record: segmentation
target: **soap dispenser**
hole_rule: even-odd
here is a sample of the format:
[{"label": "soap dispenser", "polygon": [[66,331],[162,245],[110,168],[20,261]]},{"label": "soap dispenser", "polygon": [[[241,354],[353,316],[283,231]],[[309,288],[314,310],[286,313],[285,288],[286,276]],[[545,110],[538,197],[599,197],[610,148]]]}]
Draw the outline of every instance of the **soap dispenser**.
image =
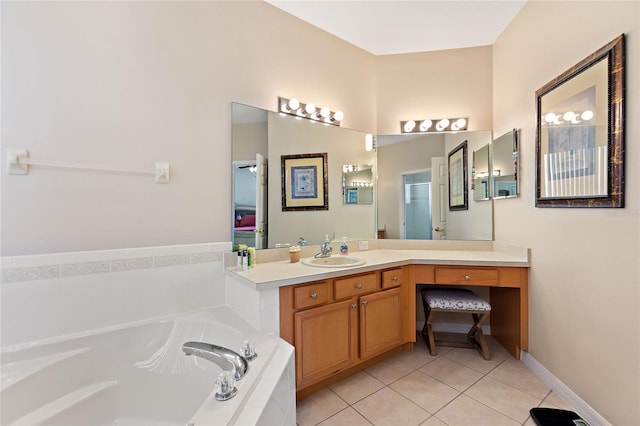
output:
[{"label": "soap dispenser", "polygon": [[343,237],[343,239],[342,243],[340,247],[340,254],[345,256],[348,255],[348,248],[347,241],[347,237]]}]

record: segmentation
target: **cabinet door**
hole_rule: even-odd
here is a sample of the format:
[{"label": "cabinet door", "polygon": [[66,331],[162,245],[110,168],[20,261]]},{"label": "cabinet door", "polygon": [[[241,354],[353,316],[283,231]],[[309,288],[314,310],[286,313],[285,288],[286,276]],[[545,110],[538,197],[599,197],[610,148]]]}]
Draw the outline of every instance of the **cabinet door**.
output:
[{"label": "cabinet door", "polygon": [[360,357],[364,359],[378,354],[390,349],[403,343],[402,315],[403,311],[402,306],[402,295],[401,288],[396,288],[360,297]]},{"label": "cabinet door", "polygon": [[296,374],[298,389],[316,382],[354,364],[357,359],[357,304],[353,299],[299,312],[294,315],[295,329],[296,364]]}]

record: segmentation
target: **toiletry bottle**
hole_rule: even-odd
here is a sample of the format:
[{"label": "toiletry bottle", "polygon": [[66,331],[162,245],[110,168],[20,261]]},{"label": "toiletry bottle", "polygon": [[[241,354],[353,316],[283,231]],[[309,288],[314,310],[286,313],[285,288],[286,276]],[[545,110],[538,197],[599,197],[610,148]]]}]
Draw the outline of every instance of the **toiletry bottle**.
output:
[{"label": "toiletry bottle", "polygon": [[340,254],[345,256],[348,255],[348,251],[347,238],[345,237],[343,237],[343,239],[342,243],[340,247]]},{"label": "toiletry bottle", "polygon": [[256,263],[255,247],[249,247],[248,250],[248,259],[249,263],[248,265],[249,267],[253,267]]},{"label": "toiletry bottle", "polygon": [[242,252],[242,268],[243,270],[247,270],[248,268],[248,252],[245,248]]},{"label": "toiletry bottle", "polygon": [[238,250],[237,253],[237,267],[238,269],[242,269],[243,258],[242,257],[242,250]]}]

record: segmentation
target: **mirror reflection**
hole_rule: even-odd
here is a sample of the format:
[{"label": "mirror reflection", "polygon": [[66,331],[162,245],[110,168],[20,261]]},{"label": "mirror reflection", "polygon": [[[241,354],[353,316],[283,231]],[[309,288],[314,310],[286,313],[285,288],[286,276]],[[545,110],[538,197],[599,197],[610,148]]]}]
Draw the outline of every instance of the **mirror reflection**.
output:
[{"label": "mirror reflection", "polygon": [[[378,208],[378,227],[380,236],[396,239],[444,239],[467,240],[493,240],[492,203],[469,202],[469,210],[450,211],[448,204],[448,171],[446,167],[446,154],[466,140],[470,150],[477,150],[491,141],[491,131],[469,131],[452,133],[389,135],[377,136],[378,154],[378,178],[377,182]],[[467,164],[468,170],[472,164]]]},{"label": "mirror reflection", "polygon": [[369,164],[344,164],[342,178],[343,186],[343,204],[373,204],[373,165]]},{"label": "mirror reflection", "polygon": [[493,185],[493,198],[509,198],[518,196],[518,181],[517,177],[518,163],[518,133],[517,128],[495,139],[492,144]]},{"label": "mirror reflection", "polygon": [[490,200],[490,163],[489,146],[488,144],[473,152],[472,181],[471,189],[473,194],[473,199],[476,201]]}]

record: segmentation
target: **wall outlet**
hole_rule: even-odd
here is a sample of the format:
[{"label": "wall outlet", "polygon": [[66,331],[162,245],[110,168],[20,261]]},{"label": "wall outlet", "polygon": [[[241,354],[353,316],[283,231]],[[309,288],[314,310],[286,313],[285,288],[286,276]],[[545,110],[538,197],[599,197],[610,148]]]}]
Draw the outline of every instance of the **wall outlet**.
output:
[{"label": "wall outlet", "polygon": [[360,251],[367,250],[369,249],[368,241],[359,241],[358,244],[358,248]]}]

